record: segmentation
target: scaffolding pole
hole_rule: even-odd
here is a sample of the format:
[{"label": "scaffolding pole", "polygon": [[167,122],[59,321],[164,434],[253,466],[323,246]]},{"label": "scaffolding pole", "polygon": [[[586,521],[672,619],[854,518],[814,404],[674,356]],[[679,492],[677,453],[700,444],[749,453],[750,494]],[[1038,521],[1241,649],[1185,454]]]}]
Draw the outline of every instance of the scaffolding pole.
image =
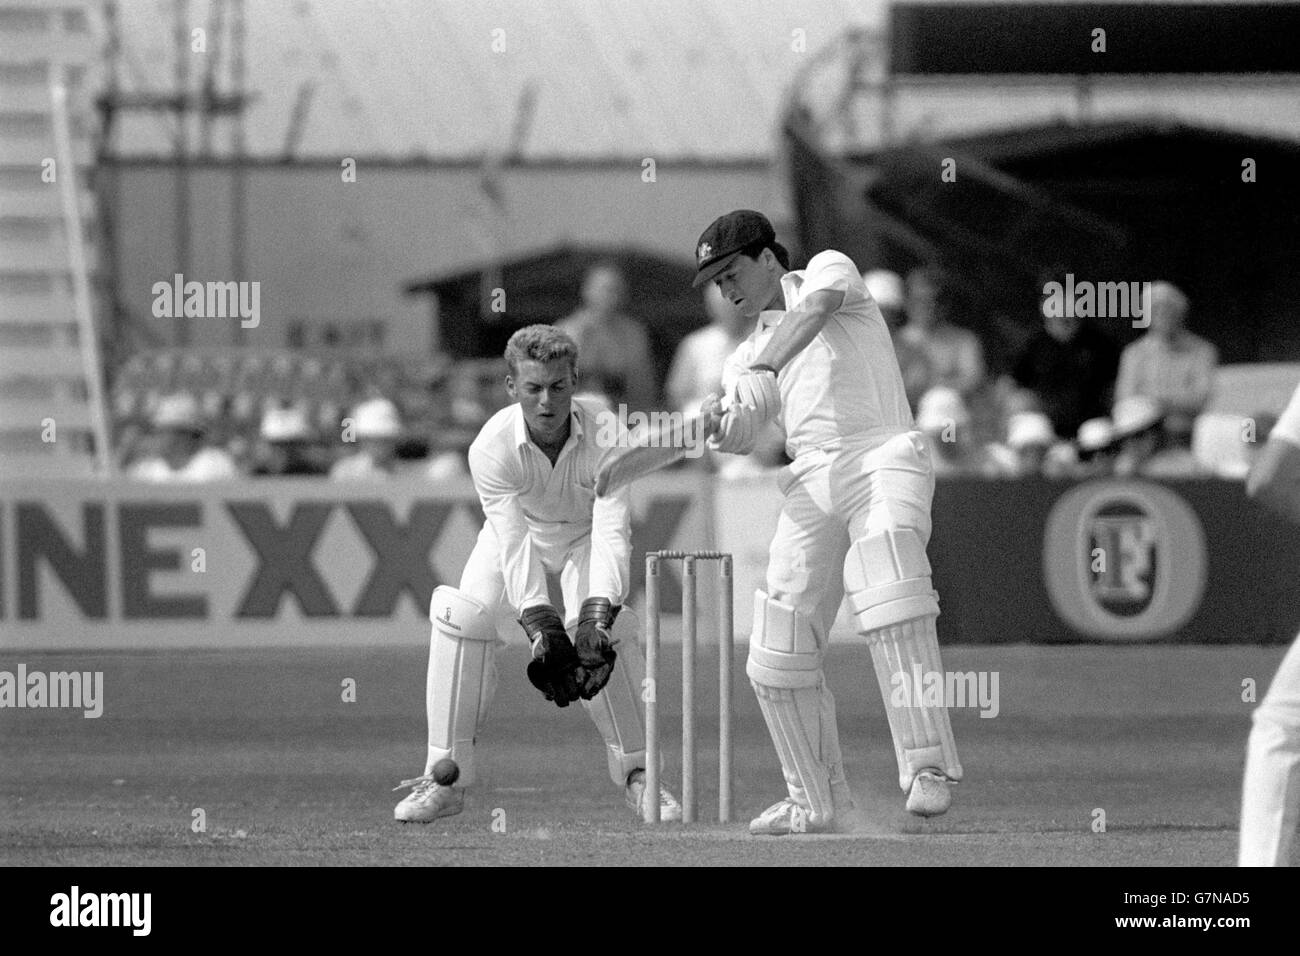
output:
[{"label": "scaffolding pole", "polygon": [[56,152],[56,174],[60,187],[64,225],[68,243],[74,302],[84,374],[89,395],[89,408],[99,474],[103,478],[111,477],[111,462],[102,372],[97,335],[92,313],[91,294],[80,209],[76,164],[71,141],[67,90],[62,73],[62,65],[51,65],[52,121]]}]

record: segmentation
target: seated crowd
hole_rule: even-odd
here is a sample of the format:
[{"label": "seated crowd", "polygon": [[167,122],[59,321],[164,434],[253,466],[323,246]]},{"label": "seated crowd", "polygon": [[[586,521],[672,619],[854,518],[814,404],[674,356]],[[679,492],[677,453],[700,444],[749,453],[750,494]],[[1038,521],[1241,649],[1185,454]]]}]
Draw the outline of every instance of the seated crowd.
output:
[{"label": "seated crowd", "polygon": [[[903,277],[876,269],[862,276],[890,329],[915,423],[930,443],[937,474],[986,477],[1215,476],[1242,479],[1275,418],[1261,413],[1245,429],[1241,418],[1205,413],[1218,360],[1215,347],[1186,328],[1189,299],[1170,282],[1151,283],[1143,309],[1146,331],[1123,350],[1091,322],[1042,306],[1042,325],[1027,338],[1003,374],[989,375],[980,336],[956,322],[938,271],[922,266]],[[136,357],[118,376],[114,402],[119,467],[129,476],[147,481],[200,481],[245,476],[325,476],[340,480],[406,475],[442,480],[467,475],[466,450],[484,421],[506,403],[503,360],[452,361],[442,356],[414,363],[372,356],[357,361],[292,353],[237,353],[220,349],[211,354],[168,351]],[[660,396],[645,328],[623,312],[627,288],[617,268],[607,263],[592,268],[581,287],[581,308],[557,324],[580,341],[581,388],[609,402],[691,413],[720,385],[722,361],[751,331],[711,283],[705,290],[704,309],[711,322],[680,341]],[[787,463],[781,437],[773,428],[749,458],[708,454],[699,461],[730,476],[752,473]]]}]

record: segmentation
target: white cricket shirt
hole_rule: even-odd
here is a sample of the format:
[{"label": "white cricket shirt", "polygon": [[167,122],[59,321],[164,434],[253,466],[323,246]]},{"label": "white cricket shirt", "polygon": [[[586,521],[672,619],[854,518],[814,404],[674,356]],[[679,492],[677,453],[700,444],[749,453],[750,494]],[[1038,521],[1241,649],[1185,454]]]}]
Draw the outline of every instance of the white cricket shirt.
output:
[{"label": "white cricket shirt", "polygon": [[541,604],[551,604],[544,574],[561,572],[569,555],[591,539],[588,597],[605,597],[618,606],[626,600],[630,582],[631,532],[627,486],[599,500],[594,493],[595,476],[602,457],[610,450],[598,444],[598,437],[608,437],[610,429],[600,429],[602,406],[593,400],[573,398],[570,436],[553,467],[544,452],[530,440],[521,408],[517,402],[499,411],[485,424],[469,449],[469,468],[486,517],[498,540],[507,601],[517,613]]},{"label": "white cricket shirt", "polygon": [[[781,370],[777,379],[783,405],[778,420],[785,432],[787,450],[792,458],[809,449],[835,450],[847,444],[870,447],[914,427],[889,329],[853,262],[841,252],[827,250],[813,257],[806,269],[787,273],[781,280],[787,312],[796,312],[811,293],[824,289],[844,292],[844,300],[813,341]],[[774,310],[761,313],[756,331],[728,359],[723,386],[729,394],[739,374],[759,355],[786,313]]]}]

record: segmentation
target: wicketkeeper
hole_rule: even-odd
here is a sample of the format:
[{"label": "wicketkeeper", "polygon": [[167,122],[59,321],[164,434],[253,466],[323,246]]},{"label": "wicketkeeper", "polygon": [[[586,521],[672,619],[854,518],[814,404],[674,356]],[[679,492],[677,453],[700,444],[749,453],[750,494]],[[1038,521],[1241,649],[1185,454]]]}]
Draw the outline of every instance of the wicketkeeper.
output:
[{"label": "wicketkeeper", "polygon": [[[457,588],[440,585],[433,594],[430,610],[432,626],[427,685],[428,748],[424,775],[400,784],[414,790],[394,808],[396,820],[426,822],[462,811],[465,788],[475,783],[475,737],[496,689],[497,611],[503,601],[528,638],[532,652],[526,675],[535,687],[560,708],[579,701],[604,738],[612,782],[624,789],[629,808],[641,816],[645,799],[659,799],[662,819],[681,819],[681,806],[666,789],[657,795],[645,794],[645,743],[641,692],[645,672],[634,613],[620,613],[630,588],[630,520],[627,488],[596,500],[595,473],[607,449],[598,445],[600,404],[572,397],[577,383],[577,347],[570,338],[550,325],[533,325],[517,331],[508,342],[506,389],[514,402],[486,422],[469,451],[469,467],[486,519]],[[461,774],[453,785],[440,785],[432,778],[434,764],[447,757],[455,761]],[[556,611],[548,594],[547,574],[559,576],[566,615]]]}]

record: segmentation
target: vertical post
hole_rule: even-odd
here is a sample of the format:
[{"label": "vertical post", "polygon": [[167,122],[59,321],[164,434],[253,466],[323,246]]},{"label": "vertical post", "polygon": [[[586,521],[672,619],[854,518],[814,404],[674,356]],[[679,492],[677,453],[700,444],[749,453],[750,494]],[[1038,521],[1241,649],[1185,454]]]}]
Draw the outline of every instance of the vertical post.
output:
[{"label": "vertical post", "polygon": [[[231,7],[231,64],[230,71],[232,92],[237,101],[233,121],[231,152],[232,185],[230,221],[231,263],[232,278],[237,281],[250,281],[246,266],[247,246],[246,185],[247,180],[244,106],[246,45],[244,7],[243,0],[233,0]],[[241,320],[231,324],[234,336],[234,345],[241,346],[246,344],[246,331]]]},{"label": "vertical post", "polygon": [[[177,99],[175,140],[174,145],[175,163],[176,217],[175,227],[177,272],[190,278],[191,232],[191,202],[189,177],[188,134],[189,58],[190,60],[188,0],[174,0],[174,28],[175,58],[174,69],[175,95]],[[169,343],[184,348],[191,344],[191,319],[183,314],[176,317],[176,338]]]},{"label": "vertical post", "polygon": [[84,221],[81,213],[78,189],[78,173],[71,133],[68,90],[64,83],[64,66],[54,62],[49,68],[52,104],[51,118],[55,142],[56,178],[59,185],[63,223],[68,244],[69,262],[83,371],[88,392],[90,417],[98,475],[102,480],[111,477],[112,465],[102,367],[99,352],[99,333],[94,321],[89,270],[84,247]]},{"label": "vertical post", "polygon": [[660,753],[657,714],[657,687],[660,632],[659,558],[655,552],[646,554],[645,606],[646,680],[641,691],[645,709],[646,763],[645,775],[646,793],[643,815],[646,823],[660,823],[659,779],[660,767]]},{"label": "vertical post", "polygon": [[732,734],[734,633],[733,616],[733,571],[731,554],[724,554],[719,561],[719,578],[720,586],[718,622],[719,662],[719,823],[730,822],[733,802],[732,791],[733,776],[732,767]]},{"label": "vertical post", "polygon": [[682,632],[682,800],[684,823],[695,823],[697,812],[696,778],[695,694],[695,675],[697,576],[696,559],[692,554],[683,559],[682,581],[683,585]]}]

